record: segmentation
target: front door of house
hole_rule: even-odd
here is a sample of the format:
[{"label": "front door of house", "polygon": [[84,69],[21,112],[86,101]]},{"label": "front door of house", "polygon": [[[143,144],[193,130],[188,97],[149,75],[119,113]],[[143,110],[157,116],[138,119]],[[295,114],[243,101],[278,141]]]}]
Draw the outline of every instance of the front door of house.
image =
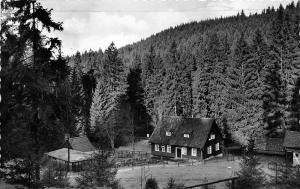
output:
[{"label": "front door of house", "polygon": [[176,148],[176,158],[181,158],[181,148]]}]

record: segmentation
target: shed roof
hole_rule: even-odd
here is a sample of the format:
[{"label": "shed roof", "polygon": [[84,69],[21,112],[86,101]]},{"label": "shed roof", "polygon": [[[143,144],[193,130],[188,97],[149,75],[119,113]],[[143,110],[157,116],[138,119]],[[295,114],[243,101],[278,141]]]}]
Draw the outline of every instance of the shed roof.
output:
[{"label": "shed roof", "polygon": [[292,131],[286,131],[285,135],[284,140],[283,146],[287,148],[299,148],[300,150],[300,132]]},{"label": "shed roof", "polygon": [[[175,117],[166,117],[161,120],[158,125],[155,129],[150,138],[150,143],[165,144],[183,146],[190,147],[203,148],[207,139],[213,124],[216,124],[214,119],[208,118],[188,118],[173,116]],[[170,131],[172,133],[171,136],[166,136],[166,131]],[[190,138],[185,138],[183,135],[186,134],[190,134]]]},{"label": "shed roof", "polygon": [[255,144],[257,149],[263,151],[281,152],[284,152],[283,145],[283,138],[277,138],[264,137],[256,139]]},{"label": "shed roof", "polygon": [[[78,162],[88,160],[92,158],[92,156],[93,152],[83,152],[71,149],[70,150],[70,162]],[[50,156],[50,157],[58,159],[64,161],[68,161],[68,149],[66,148],[62,148],[60,149],[46,153],[46,155]]]},{"label": "shed roof", "polygon": [[94,148],[96,147],[94,147],[86,136],[80,136],[78,137],[70,138],[69,140],[71,148],[74,150],[80,151],[83,152],[88,152],[97,150]]}]

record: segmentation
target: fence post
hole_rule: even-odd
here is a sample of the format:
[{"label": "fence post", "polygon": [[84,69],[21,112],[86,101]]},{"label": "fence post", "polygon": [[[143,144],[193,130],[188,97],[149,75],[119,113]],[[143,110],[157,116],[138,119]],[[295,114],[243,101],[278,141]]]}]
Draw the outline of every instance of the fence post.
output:
[{"label": "fence post", "polygon": [[275,188],[277,189],[277,173],[278,175],[277,170],[277,163],[275,163]]},{"label": "fence post", "polygon": [[231,185],[231,189],[234,189],[235,187],[235,179],[232,179]]}]

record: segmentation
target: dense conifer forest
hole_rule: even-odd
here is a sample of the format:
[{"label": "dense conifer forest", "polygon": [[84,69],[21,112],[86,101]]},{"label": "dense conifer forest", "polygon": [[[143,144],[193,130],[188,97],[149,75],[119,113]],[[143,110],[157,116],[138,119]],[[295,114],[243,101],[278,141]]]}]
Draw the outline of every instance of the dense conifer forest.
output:
[{"label": "dense conifer forest", "polygon": [[[221,128],[226,141],[233,141],[245,145],[255,137],[281,137],[286,130],[300,131],[300,2],[290,4],[285,7],[267,8],[259,14],[245,15],[243,11],[235,16],[188,23],[167,29],[138,42],[118,49],[113,42],[105,50],[89,51],[66,57],[61,54],[61,41],[57,38],[49,37],[44,33],[63,30],[63,23],[52,20],[51,10],[44,7],[34,0],[3,0],[1,4],[4,19],[1,23],[1,92],[1,97],[0,178],[8,182],[25,185],[31,188],[42,188],[44,176],[40,174],[45,153],[62,148],[68,138],[84,134],[88,136],[97,148],[113,150],[121,145],[133,144],[137,137],[146,137],[164,116],[203,117],[215,118]],[[87,178],[102,178],[104,172],[98,170],[110,170],[114,165],[108,162],[105,166],[99,164]],[[114,182],[115,170],[105,179],[105,183],[99,181],[98,185],[102,186],[108,182]],[[96,158],[101,162],[108,157],[108,153]],[[244,173],[253,168],[245,166]],[[61,177],[63,172],[59,172],[54,178]],[[255,167],[257,164],[255,159],[250,159]]]},{"label": "dense conifer forest", "polygon": [[[103,114],[97,116],[104,116],[105,112],[114,117],[115,128],[122,128],[123,132],[113,134],[117,136],[126,133],[134,133],[138,136],[146,136],[163,116],[210,117],[216,118],[226,134],[232,139],[243,144],[252,136],[261,136],[280,137],[285,129],[300,130],[299,125],[300,112],[297,94],[299,90],[300,62],[299,34],[300,2],[274,8],[270,7],[257,14],[257,13],[246,16],[243,11],[235,16],[188,23],[172,27],[133,44],[117,49],[112,45],[104,52],[100,50],[96,52],[91,50],[68,57],[70,65],[81,79],[90,79],[94,82],[81,82],[81,87],[85,96],[83,121],[88,119],[91,115],[92,125],[87,121],[83,125],[88,131],[95,126],[95,104],[104,103],[102,107]],[[117,85],[109,93],[101,83],[106,80],[104,75],[110,70],[109,65],[115,68],[111,73],[116,80],[110,80]],[[121,110],[112,114],[104,105],[108,101],[113,103],[118,102],[115,109]],[[103,90],[107,92],[112,96],[103,97]],[[110,63],[106,62],[107,56],[111,57]],[[116,52],[109,55],[112,50]],[[118,122],[123,124],[118,126]]]}]

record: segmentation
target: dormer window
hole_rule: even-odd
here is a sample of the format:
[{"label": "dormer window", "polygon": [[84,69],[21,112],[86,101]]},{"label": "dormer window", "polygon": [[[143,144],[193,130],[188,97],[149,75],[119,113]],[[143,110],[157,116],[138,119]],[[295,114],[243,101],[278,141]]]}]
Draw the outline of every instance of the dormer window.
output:
[{"label": "dormer window", "polygon": [[167,131],[166,132],[166,136],[171,136],[171,132]]},{"label": "dormer window", "polygon": [[209,140],[211,140],[215,139],[215,134],[210,134],[210,136]]},{"label": "dormer window", "polygon": [[188,134],[184,134],[184,138],[189,138],[191,136]]}]

